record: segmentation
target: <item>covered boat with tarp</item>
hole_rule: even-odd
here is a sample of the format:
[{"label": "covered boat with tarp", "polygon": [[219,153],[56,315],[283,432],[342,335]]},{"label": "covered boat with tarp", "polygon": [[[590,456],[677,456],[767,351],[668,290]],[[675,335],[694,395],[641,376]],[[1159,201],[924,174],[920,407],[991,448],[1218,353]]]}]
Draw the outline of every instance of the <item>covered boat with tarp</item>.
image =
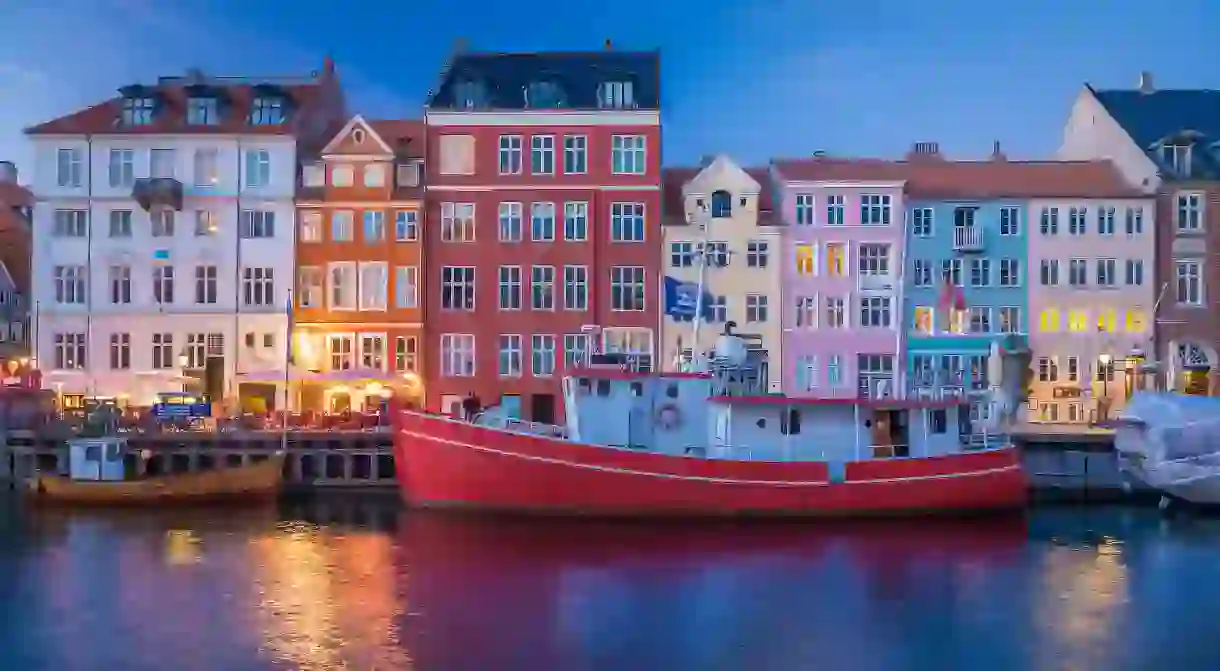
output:
[{"label": "covered boat with tarp", "polygon": [[1220,399],[1216,398],[1164,392],[1137,392],[1117,420],[1113,422],[1120,467],[1125,474],[1168,496],[1198,504],[1220,504]]}]

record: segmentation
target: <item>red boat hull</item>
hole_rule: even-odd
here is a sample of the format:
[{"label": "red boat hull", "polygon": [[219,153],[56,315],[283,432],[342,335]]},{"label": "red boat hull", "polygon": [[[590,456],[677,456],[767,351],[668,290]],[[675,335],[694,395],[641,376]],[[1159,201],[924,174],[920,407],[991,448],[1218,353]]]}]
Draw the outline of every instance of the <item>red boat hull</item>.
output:
[{"label": "red boat hull", "polygon": [[1012,448],[929,458],[863,461],[846,463],[842,479],[833,482],[825,462],[762,462],[704,459],[599,447],[493,429],[411,412],[398,412],[395,440],[395,455],[401,491],[408,505],[427,507],[455,507],[552,514],[627,516],[843,516],[960,513],[1019,508],[1026,503],[1027,484],[1017,453]]}]

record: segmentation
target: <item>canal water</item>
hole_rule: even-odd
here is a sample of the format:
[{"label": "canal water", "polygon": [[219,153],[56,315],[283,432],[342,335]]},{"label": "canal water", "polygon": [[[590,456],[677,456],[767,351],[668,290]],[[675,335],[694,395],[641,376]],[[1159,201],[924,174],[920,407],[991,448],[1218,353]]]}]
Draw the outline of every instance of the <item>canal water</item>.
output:
[{"label": "canal water", "polygon": [[1220,670],[1220,519],[1186,517],[1164,521],[1153,510],[1114,508],[1047,508],[1019,518],[937,522],[798,524],[640,524],[475,518],[401,512],[390,502],[327,500],[258,511],[57,512],[24,510],[14,501],[0,500],[0,670],[109,670],[416,669],[422,671],[541,671],[1070,670]]}]

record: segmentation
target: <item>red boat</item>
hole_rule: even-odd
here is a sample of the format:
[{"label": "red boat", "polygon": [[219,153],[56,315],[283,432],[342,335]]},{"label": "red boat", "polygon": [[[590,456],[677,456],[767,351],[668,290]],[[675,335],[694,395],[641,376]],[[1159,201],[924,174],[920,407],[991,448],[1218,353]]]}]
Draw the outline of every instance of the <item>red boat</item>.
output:
[{"label": "red boat", "polygon": [[881,388],[873,398],[840,397],[794,398],[757,393],[766,386],[741,342],[728,334],[722,337],[710,373],[638,373],[619,362],[594,366],[564,380],[566,415],[565,426],[541,425],[504,416],[499,408],[490,408],[472,421],[409,411],[396,412],[395,454],[401,490],[408,505],[554,514],[621,516],[842,516],[977,512],[1019,508],[1025,504],[1027,484],[1017,452],[1004,436],[979,435],[972,427],[964,397],[954,393],[893,394]]}]

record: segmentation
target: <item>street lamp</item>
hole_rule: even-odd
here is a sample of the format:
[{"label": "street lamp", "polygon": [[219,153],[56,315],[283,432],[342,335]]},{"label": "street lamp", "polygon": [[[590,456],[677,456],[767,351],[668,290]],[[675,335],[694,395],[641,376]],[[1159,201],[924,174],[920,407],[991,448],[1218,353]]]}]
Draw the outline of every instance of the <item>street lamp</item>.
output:
[{"label": "street lamp", "polygon": [[1098,358],[1102,368],[1101,374],[1103,385],[1103,390],[1102,399],[1099,404],[1101,411],[1099,414],[1101,419],[1107,419],[1109,407],[1108,383],[1112,370],[1110,366],[1113,360],[1111,355],[1103,353]]},{"label": "street lamp", "polygon": [[177,360],[180,370],[180,374],[182,378],[182,392],[186,394],[187,390],[186,370],[191,360],[185,351],[178,355]]}]

